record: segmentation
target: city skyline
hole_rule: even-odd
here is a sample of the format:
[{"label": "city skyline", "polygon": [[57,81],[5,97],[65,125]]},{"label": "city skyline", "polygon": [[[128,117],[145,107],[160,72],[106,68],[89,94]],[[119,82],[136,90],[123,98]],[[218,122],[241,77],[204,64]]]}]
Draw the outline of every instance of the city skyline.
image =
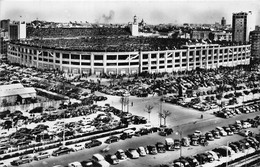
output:
[{"label": "city skyline", "polygon": [[108,1],[76,0],[78,1],[66,0],[67,1],[59,0],[52,1],[48,0],[4,0],[0,0],[0,19],[6,19],[26,21],[28,22],[37,19],[42,20],[60,22],[79,21],[94,23],[126,23],[131,22],[134,15],[137,15],[139,22],[142,18],[148,24],[172,23],[173,24],[194,23],[203,24],[201,23],[211,24],[218,22],[220,23],[222,17],[226,17],[227,24],[231,24],[232,14],[233,13],[244,11],[253,11],[256,17],[256,24],[260,25],[260,2],[256,0],[242,1],[243,0],[236,1],[230,0],[226,1],[206,0],[189,0],[183,1],[177,0],[165,1],[147,1],[149,0],[135,1],[126,0],[114,1],[110,0]]}]

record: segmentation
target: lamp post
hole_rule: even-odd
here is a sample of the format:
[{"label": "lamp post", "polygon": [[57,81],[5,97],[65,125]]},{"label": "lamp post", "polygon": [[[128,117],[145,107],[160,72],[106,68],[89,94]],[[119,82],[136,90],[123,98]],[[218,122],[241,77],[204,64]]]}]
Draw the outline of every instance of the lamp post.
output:
[{"label": "lamp post", "polygon": [[[227,159],[226,162],[226,167],[228,167],[228,162],[229,158],[227,157],[229,157],[228,153],[228,149],[226,148]],[[229,141],[227,141],[227,148],[229,144]],[[231,153],[230,151],[230,155],[231,157]]]}]

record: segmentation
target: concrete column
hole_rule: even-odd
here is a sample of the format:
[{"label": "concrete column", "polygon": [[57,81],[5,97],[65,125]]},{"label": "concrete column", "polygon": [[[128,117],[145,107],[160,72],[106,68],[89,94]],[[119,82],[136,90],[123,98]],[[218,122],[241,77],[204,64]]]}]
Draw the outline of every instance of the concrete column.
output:
[{"label": "concrete column", "polygon": [[175,68],[175,52],[172,52],[172,71],[176,71]]},{"label": "concrete column", "polygon": [[190,61],[189,60],[190,51],[189,47],[186,51],[186,59],[187,61],[186,70],[189,71],[189,65]]},{"label": "concrete column", "polygon": [[184,52],[180,52],[180,63],[179,61],[180,65],[179,68],[181,72],[182,68],[182,53]]},{"label": "concrete column", "polygon": [[160,56],[159,53],[156,53],[156,72],[159,73],[160,60]]},{"label": "concrete column", "polygon": [[69,53],[69,73],[72,73],[71,62],[72,58],[71,60],[71,53]]},{"label": "concrete column", "polygon": [[149,53],[148,56],[148,73],[151,73],[151,53]]},{"label": "concrete column", "polygon": [[95,54],[91,53],[90,62],[91,60],[90,64],[91,68],[91,74],[94,74],[94,55]]},{"label": "concrete column", "polygon": [[107,73],[107,54],[104,54],[103,57],[103,61],[104,73]]},{"label": "concrete column", "polygon": [[218,46],[217,51],[217,68],[219,68],[220,64],[219,66],[220,57],[219,59],[220,55],[220,46]]},{"label": "concrete column", "polygon": [[205,56],[206,60],[206,69],[208,69],[208,63],[209,59],[208,58],[209,54],[208,53],[208,47],[206,50],[206,58]]},{"label": "concrete column", "polygon": [[143,62],[142,59],[143,61],[142,54],[141,52],[137,53],[139,54],[139,73],[143,72],[142,71],[143,64],[141,63]]},{"label": "concrete column", "polygon": [[162,54],[164,54],[164,60],[165,64],[164,62],[165,66],[164,71],[166,72],[167,71],[167,67],[168,63],[167,60],[167,56],[166,52]]},{"label": "concrete column", "polygon": [[82,68],[81,64],[82,58],[82,54],[79,54],[79,64],[80,62],[79,66],[80,70],[80,74],[82,74]]}]

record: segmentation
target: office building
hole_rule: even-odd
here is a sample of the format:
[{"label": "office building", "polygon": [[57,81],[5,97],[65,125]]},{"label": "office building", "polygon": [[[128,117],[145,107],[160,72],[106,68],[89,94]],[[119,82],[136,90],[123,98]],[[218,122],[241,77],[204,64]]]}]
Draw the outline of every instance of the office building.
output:
[{"label": "office building", "polygon": [[9,36],[10,40],[12,40],[25,39],[26,37],[26,23],[24,22],[15,22],[9,25]]},{"label": "office building", "polygon": [[255,18],[252,12],[251,11],[247,12],[233,13],[232,24],[232,38],[234,42],[249,42],[249,33],[255,29]]},{"label": "office building", "polygon": [[251,48],[251,52],[252,58],[255,58],[260,59],[260,30],[256,30],[251,32],[250,33],[250,38]]},{"label": "office building", "polygon": [[226,19],[223,17],[222,16],[221,22],[221,26],[225,27],[226,25]]}]

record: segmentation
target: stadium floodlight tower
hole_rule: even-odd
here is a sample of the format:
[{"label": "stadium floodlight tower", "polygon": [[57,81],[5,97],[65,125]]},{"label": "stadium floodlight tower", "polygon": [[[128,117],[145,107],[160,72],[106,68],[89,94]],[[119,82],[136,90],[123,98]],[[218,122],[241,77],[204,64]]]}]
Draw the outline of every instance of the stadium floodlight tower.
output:
[{"label": "stadium floodlight tower", "polygon": [[130,24],[131,35],[134,36],[138,36],[139,34],[138,26],[136,14],[133,19],[133,23]]}]

